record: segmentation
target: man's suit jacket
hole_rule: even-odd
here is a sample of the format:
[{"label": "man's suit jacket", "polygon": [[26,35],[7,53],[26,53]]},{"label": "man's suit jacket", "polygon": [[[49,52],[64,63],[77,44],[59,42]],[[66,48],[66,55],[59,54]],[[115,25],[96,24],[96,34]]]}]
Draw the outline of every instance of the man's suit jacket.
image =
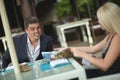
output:
[{"label": "man's suit jacket", "polygon": [[[13,39],[15,47],[16,53],[18,58],[18,62],[20,63],[25,62],[29,62],[29,60],[27,52],[27,35],[25,32],[24,34],[15,36]],[[40,37],[40,52],[38,58],[37,56],[37,60],[40,59],[42,59],[43,58],[41,54],[42,51],[52,51],[53,49],[53,45],[52,38],[51,37],[44,34],[43,33]],[[10,54],[9,55],[9,51],[8,48],[3,57],[3,66],[4,68],[8,66],[8,65],[11,61]]]}]

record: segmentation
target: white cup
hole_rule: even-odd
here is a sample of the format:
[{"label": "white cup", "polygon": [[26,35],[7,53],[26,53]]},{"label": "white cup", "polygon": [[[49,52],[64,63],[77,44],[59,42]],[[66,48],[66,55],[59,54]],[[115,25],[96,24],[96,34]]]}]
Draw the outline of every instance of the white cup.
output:
[{"label": "white cup", "polygon": [[51,58],[51,52],[43,52],[41,53],[44,59],[50,60]]}]

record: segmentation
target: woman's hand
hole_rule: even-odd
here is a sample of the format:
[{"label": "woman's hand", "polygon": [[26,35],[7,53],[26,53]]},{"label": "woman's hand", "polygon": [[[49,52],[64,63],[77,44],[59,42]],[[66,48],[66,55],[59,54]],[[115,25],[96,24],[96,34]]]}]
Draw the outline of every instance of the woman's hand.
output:
[{"label": "woman's hand", "polygon": [[86,52],[80,51],[79,52],[75,52],[72,54],[76,57],[80,57],[83,58],[88,55]]},{"label": "woman's hand", "polygon": [[72,53],[73,52],[74,53],[79,52],[79,49],[75,47],[71,47],[70,49]]},{"label": "woman's hand", "polygon": [[87,53],[78,49],[79,48],[74,47],[69,49],[71,49],[71,52],[73,52],[73,55],[76,57],[83,57],[81,58],[85,57],[85,56]]}]

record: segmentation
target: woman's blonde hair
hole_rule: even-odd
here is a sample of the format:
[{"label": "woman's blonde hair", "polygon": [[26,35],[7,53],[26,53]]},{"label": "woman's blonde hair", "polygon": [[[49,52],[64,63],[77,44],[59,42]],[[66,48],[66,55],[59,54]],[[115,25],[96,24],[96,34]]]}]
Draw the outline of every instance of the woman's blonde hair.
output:
[{"label": "woman's blonde hair", "polygon": [[120,34],[120,7],[117,5],[111,2],[108,2],[106,3],[98,9],[97,14],[98,19],[102,24],[106,30],[113,33],[117,33]]}]

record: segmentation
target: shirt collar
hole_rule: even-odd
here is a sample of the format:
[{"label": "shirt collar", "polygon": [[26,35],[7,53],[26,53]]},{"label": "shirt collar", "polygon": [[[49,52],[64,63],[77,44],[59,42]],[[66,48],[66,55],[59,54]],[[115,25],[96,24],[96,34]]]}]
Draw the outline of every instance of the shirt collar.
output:
[{"label": "shirt collar", "polygon": [[[29,38],[28,37],[27,35],[27,44],[28,44],[32,45]],[[40,39],[38,39],[38,44],[40,44]]]}]

